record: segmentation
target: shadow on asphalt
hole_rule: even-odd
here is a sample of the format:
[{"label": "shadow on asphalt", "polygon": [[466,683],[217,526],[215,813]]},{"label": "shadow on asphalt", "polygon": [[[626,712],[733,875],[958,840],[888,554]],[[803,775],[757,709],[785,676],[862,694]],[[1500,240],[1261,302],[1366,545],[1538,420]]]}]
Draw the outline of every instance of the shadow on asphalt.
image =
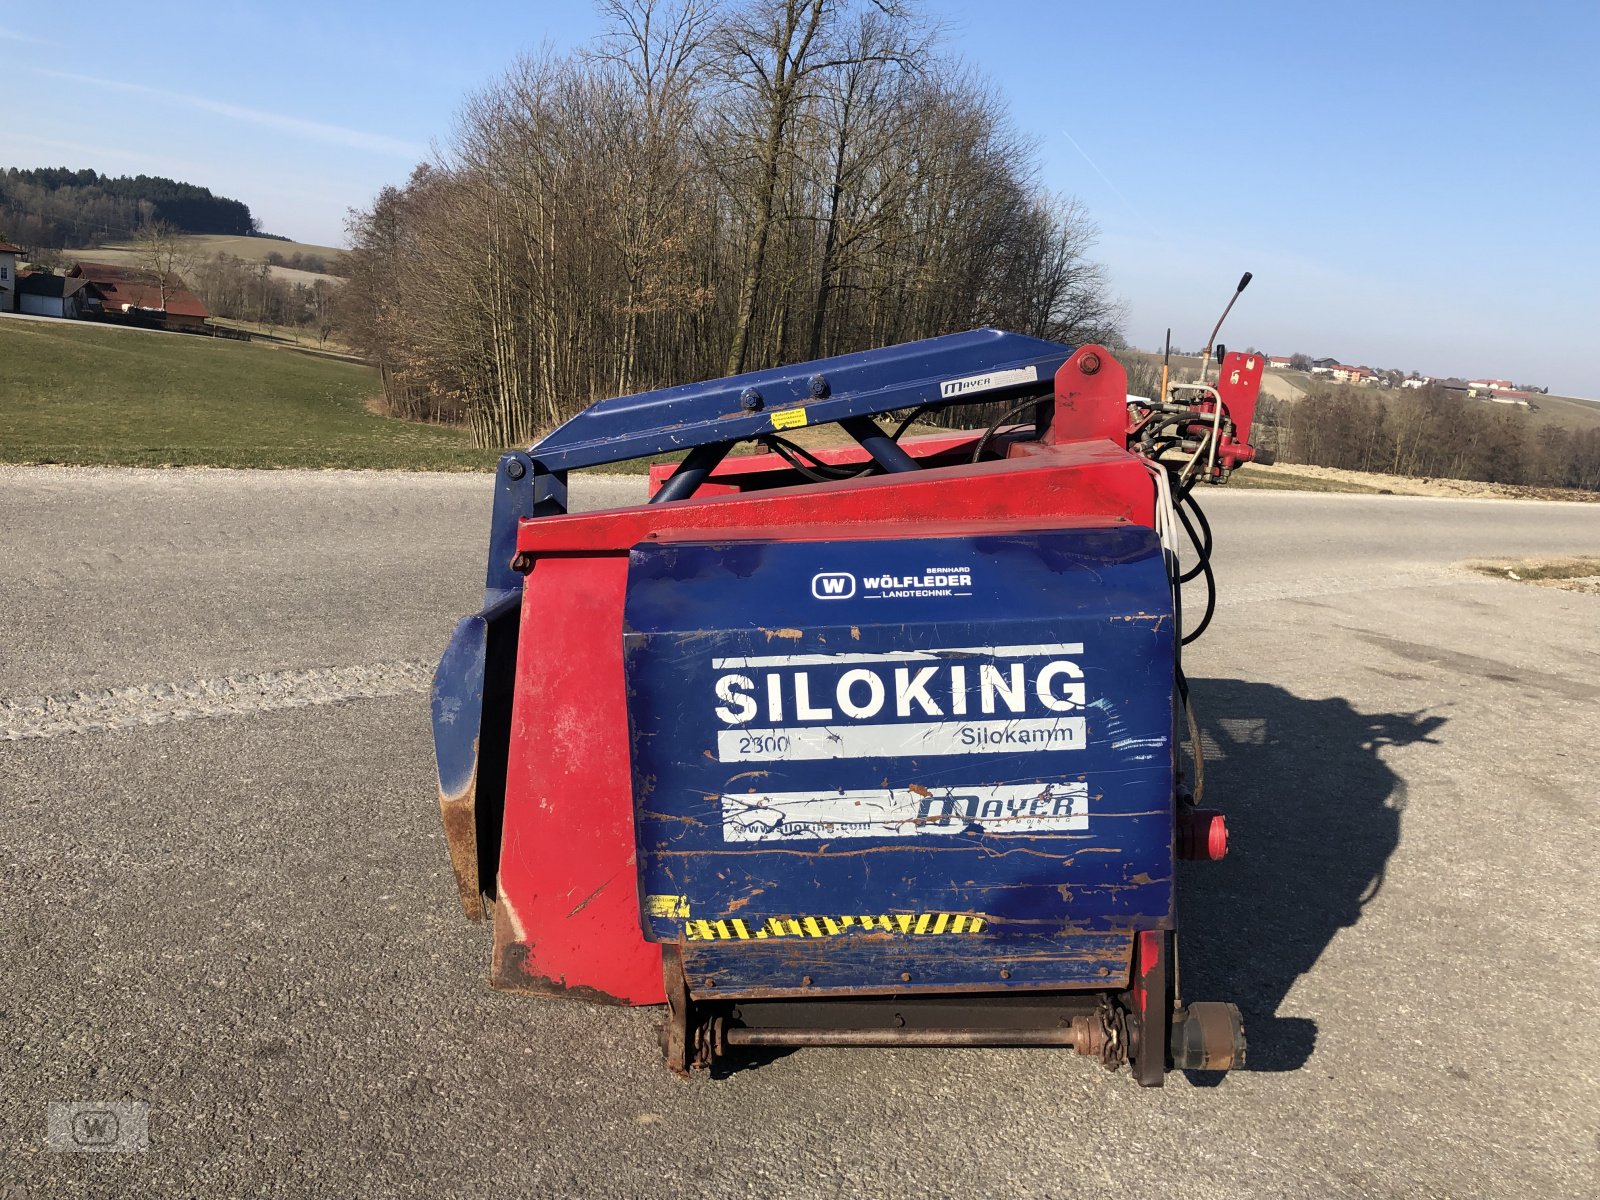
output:
[{"label": "shadow on asphalt", "polygon": [[[1342,698],[1307,700],[1272,685],[1219,679],[1189,681],[1206,744],[1205,804],[1227,813],[1230,852],[1222,864],[1184,864],[1180,873],[1181,983],[1185,1000],[1234,1001],[1244,1013],[1250,1070],[1295,1071],[1312,1057],[1318,1028],[1313,1019],[1276,1015],[1291,987],[1312,968],[1339,931],[1355,924],[1383,889],[1388,859],[1399,843],[1406,796],[1404,782],[1381,758],[1385,747],[1432,743],[1446,718],[1417,712],[1361,714]],[[1213,1082],[1207,1075],[1195,1073],[1193,1083]]]}]

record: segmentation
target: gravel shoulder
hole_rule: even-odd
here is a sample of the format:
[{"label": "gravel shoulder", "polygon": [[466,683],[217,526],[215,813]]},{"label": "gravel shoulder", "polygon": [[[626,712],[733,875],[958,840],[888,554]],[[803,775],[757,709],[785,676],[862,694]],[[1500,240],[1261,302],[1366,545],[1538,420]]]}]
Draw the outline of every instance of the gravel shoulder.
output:
[{"label": "gravel shoulder", "polygon": [[1248,465],[1237,476],[1246,489],[1325,491],[1357,490],[1365,493],[1446,498],[1560,501],[1578,503],[1600,503],[1600,492],[1441,478],[1416,478],[1379,473],[1356,471],[1285,462],[1270,466]]}]

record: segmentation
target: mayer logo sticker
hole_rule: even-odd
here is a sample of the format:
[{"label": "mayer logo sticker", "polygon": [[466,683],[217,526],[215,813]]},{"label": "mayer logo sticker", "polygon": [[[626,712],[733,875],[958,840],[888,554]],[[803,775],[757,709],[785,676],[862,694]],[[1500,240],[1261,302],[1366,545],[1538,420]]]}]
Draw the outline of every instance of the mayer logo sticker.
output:
[{"label": "mayer logo sticker", "polygon": [[942,381],[940,385],[940,396],[945,399],[1026,383],[1038,382],[1038,370],[1036,366],[1018,368],[989,372],[984,374]]},{"label": "mayer logo sticker", "polygon": [[1033,834],[1081,831],[1088,828],[1088,790],[1086,781],[995,785],[849,789],[826,792],[754,792],[721,796],[725,842],[778,842],[924,836],[953,836],[969,832],[987,835]]}]

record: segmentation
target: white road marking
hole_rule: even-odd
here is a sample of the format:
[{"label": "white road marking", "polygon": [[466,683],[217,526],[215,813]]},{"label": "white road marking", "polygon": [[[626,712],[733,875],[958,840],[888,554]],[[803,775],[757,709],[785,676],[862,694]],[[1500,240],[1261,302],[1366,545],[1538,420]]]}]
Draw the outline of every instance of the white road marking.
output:
[{"label": "white road marking", "polygon": [[41,697],[0,698],[0,740],[12,741],[101,732],[203,718],[250,715],[286,709],[334,704],[352,700],[394,697],[428,692],[434,666],[430,663],[403,661],[365,665],[239,675],[222,678],[151,684]]}]

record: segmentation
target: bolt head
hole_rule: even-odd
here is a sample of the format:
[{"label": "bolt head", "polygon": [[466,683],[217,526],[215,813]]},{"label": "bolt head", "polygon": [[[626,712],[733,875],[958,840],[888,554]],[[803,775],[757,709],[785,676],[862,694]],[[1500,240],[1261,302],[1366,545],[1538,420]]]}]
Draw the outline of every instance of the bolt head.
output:
[{"label": "bolt head", "polygon": [[746,388],[741,393],[740,400],[744,410],[752,412],[760,411],[764,406],[764,399],[755,388]]},{"label": "bolt head", "polygon": [[513,480],[519,480],[524,477],[526,470],[525,466],[520,459],[512,459],[507,465],[506,471],[509,478]]},{"label": "bolt head", "polygon": [[1080,361],[1080,371],[1086,375],[1094,375],[1101,369],[1101,361],[1098,354],[1091,352],[1083,356]]},{"label": "bolt head", "polygon": [[819,373],[811,376],[808,382],[810,397],[818,399],[825,398],[831,394],[831,385],[825,376]]}]

